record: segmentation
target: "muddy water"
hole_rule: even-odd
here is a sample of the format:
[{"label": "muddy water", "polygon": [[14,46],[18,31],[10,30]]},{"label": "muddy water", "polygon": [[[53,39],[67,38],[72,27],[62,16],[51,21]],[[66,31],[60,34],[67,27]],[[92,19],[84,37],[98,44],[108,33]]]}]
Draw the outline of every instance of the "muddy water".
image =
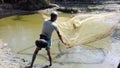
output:
[{"label": "muddy water", "polygon": [[[35,40],[39,38],[39,34],[41,33],[42,23],[43,21],[39,14],[34,14],[32,15],[14,16],[6,18],[0,19],[0,39],[1,39],[5,42],[11,47],[13,52],[19,57],[24,58],[26,60],[31,61],[32,55],[34,51],[35,47],[35,43],[34,45]],[[81,68],[87,68],[86,65],[92,66],[91,67],[92,68],[96,65],[101,65],[105,60],[106,54],[103,49],[97,49],[93,47],[86,46],[87,49],[83,48],[82,47],[82,46],[75,47],[70,49],[66,49],[61,43],[58,39],[58,38],[55,32],[53,34],[52,40],[53,40],[52,44],[53,44],[51,49],[53,61],[53,63],[57,65],[56,68],[59,68],[62,64],[64,67],[62,68],[68,67],[72,68],[74,67],[78,68],[82,66],[84,66]],[[48,61],[48,57],[47,57],[45,49],[42,49],[39,53],[35,62],[37,64],[44,64],[44,65],[49,63]],[[120,30],[115,31],[118,32],[112,36],[114,37],[113,39],[114,41],[112,42],[117,42],[119,46],[120,38],[118,37],[120,33],[118,31]],[[119,53],[114,52],[117,54]],[[88,58],[89,56],[89,60]],[[95,65],[93,66],[91,65]]]},{"label": "muddy water", "polygon": [[[8,43],[8,44],[12,49],[12,51],[16,53],[18,56],[22,56],[22,58],[29,59],[30,59],[33,52],[34,46],[35,48],[34,41],[39,38],[39,35],[41,31],[42,20],[40,16],[41,15],[34,14],[32,15],[17,16],[7,17],[9,18],[0,19],[0,40],[1,38],[4,42]],[[28,54],[29,54],[28,56],[27,54]],[[26,58],[26,54],[27,56]],[[28,50],[30,51],[27,51]]]},{"label": "muddy water", "polygon": [[[11,47],[13,52],[19,57],[20,57],[26,60],[31,61],[32,55],[36,46],[35,45],[35,40],[39,39],[39,35],[40,35],[43,22],[42,17],[38,14],[33,14],[31,15],[14,16],[1,19],[0,20],[0,39],[5,42],[8,43],[9,47]],[[53,42],[52,43],[54,47],[51,48],[53,49],[51,49],[53,57],[56,57],[57,55],[57,54],[61,53],[59,52],[65,49],[62,45],[60,46],[59,47],[60,43],[57,36],[56,35],[55,31],[53,34],[53,40],[52,38]],[[45,62],[48,62],[48,58],[46,54],[46,50],[44,49],[42,49],[39,53],[37,60],[36,59],[35,63],[43,63],[46,64],[44,63],[48,64]],[[62,47],[62,50],[61,49]]]}]

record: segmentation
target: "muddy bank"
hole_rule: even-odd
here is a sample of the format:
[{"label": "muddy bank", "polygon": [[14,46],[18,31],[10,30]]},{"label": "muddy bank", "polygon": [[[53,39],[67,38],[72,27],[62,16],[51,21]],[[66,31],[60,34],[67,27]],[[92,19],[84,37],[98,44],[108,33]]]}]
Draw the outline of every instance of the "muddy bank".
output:
[{"label": "muddy bank", "polygon": [[[31,11],[20,10],[16,9],[18,10],[11,8],[13,7],[9,4],[6,4],[2,5],[1,3],[0,8],[0,18],[2,18],[15,15],[21,15],[26,14],[39,13],[37,12],[42,13],[40,12],[45,13],[50,13],[52,11],[57,10],[58,11],[59,9],[62,10],[61,8],[65,8],[66,7],[64,6],[55,6],[57,7],[43,9]],[[98,13],[113,12],[120,12],[120,8],[119,10],[120,6],[120,4],[104,4],[102,5],[95,5],[97,6],[90,5],[87,7],[83,7],[81,6],[77,7],[76,11],[77,9],[77,13]],[[69,5],[68,10],[64,9],[63,11],[59,11],[59,12],[68,11],[68,12],[65,13],[71,13],[71,9],[69,11],[69,7],[72,8],[70,6]],[[82,4],[85,5],[87,4]],[[92,6],[94,7],[91,7]]]},{"label": "muddy bank", "polygon": [[[45,9],[33,10],[26,10],[18,9],[14,9],[12,5],[10,4],[0,4],[0,18],[2,18],[15,15],[24,15],[31,14],[39,12],[45,12],[43,11],[47,12],[45,13],[50,12],[54,10],[54,8],[58,7],[59,6],[55,6],[53,5],[53,7],[51,7],[45,8],[47,9],[43,8]],[[51,6],[52,6],[52,4],[50,4]]]},{"label": "muddy bank", "polygon": [[11,50],[8,46],[8,45],[4,43],[0,40],[0,68],[24,68],[27,63],[25,60],[15,56],[12,52]]}]

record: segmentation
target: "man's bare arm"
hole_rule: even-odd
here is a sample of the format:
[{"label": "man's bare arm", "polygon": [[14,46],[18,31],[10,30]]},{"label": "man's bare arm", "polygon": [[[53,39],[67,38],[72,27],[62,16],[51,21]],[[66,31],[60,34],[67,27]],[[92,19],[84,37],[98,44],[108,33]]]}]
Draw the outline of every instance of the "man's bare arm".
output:
[{"label": "man's bare arm", "polygon": [[62,43],[66,45],[66,44],[63,40],[61,35],[59,31],[57,31],[58,36]]}]

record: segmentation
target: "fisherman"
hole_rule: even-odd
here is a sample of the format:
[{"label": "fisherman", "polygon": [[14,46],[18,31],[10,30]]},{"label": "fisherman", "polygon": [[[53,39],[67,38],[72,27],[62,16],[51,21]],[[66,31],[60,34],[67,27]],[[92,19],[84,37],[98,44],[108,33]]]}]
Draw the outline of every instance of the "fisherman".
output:
[{"label": "fisherman", "polygon": [[33,66],[33,64],[36,58],[36,54],[37,55],[39,50],[41,50],[41,48],[46,48],[47,53],[49,60],[50,63],[49,66],[52,66],[52,60],[50,50],[51,44],[51,40],[52,32],[55,30],[57,33],[59,38],[64,45],[66,45],[66,44],[63,40],[58,28],[57,24],[55,22],[57,19],[58,13],[55,11],[51,13],[51,19],[49,20],[47,20],[44,22],[42,32],[40,36],[40,39],[36,41],[36,44],[37,46],[34,52],[32,59],[31,65],[28,67],[26,68],[32,68]]}]

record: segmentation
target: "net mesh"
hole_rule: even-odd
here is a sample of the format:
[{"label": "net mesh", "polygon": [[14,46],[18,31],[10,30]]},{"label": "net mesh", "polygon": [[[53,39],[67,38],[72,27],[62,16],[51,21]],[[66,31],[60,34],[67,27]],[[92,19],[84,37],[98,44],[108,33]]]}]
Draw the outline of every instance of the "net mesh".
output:
[{"label": "net mesh", "polygon": [[115,28],[117,23],[118,23],[119,17],[117,13],[106,13],[108,14],[103,13],[101,14],[78,14],[76,15],[72,18],[58,17],[57,23],[61,34],[63,37],[64,41],[70,45],[66,47],[72,47],[80,45],[87,45],[92,46],[98,48],[108,48],[111,43],[111,35],[114,29]]}]

